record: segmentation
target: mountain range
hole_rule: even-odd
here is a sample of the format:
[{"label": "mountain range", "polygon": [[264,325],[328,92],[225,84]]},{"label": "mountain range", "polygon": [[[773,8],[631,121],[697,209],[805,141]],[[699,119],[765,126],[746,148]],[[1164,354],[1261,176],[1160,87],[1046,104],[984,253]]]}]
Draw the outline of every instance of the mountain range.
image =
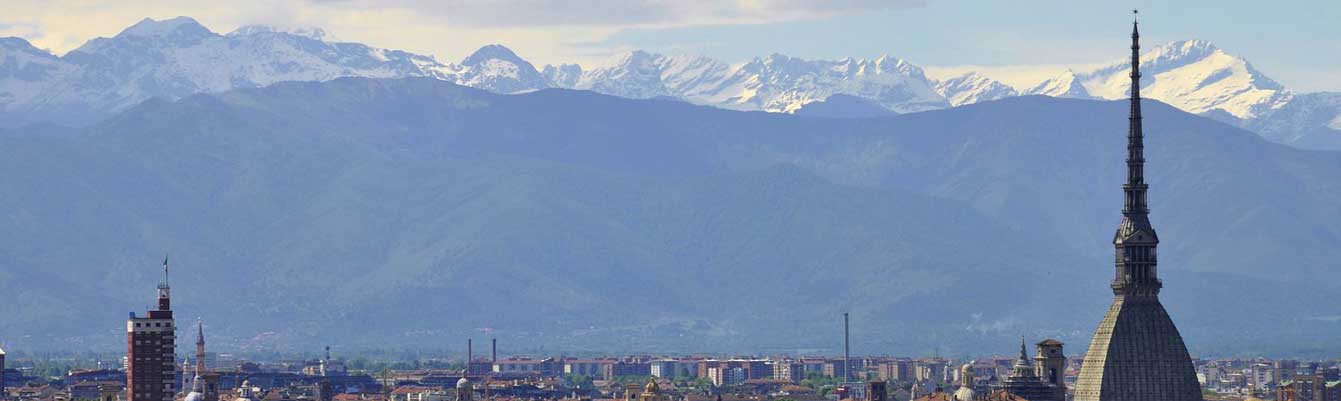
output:
[{"label": "mountain range", "polygon": [[[488,45],[456,64],[400,51],[329,41],[321,31],[286,32],[255,26],[219,35],[186,18],[141,23],[58,57],[15,38],[0,39],[0,294],[0,347],[30,349],[115,349],[126,314],[151,304],[163,251],[172,253],[174,306],[182,319],[202,317],[219,350],[307,350],[326,343],[364,349],[452,349],[462,336],[495,336],[515,351],[832,352],[840,348],[837,316],[851,312],[856,353],[974,355],[1008,351],[1021,335],[1061,338],[1078,355],[1111,297],[1112,231],[1118,223],[1127,117],[1119,65],[1069,72],[1030,88],[1014,88],[973,72],[937,80],[915,65],[890,57],[820,61],[773,55],[734,65],[703,57],[630,52],[597,69],[567,64],[536,67],[502,45]],[[1143,55],[1147,156],[1154,224],[1160,230],[1165,303],[1194,354],[1334,354],[1341,324],[1334,309],[1341,228],[1341,152],[1326,150],[1339,129],[1340,95],[1328,93],[1294,94],[1209,43],[1190,40],[1156,47]]]},{"label": "mountain range", "polygon": [[[874,118],[830,118],[726,110],[667,99],[637,100],[559,88],[505,96],[423,76],[399,79],[342,78],[191,95],[174,101],[151,99],[82,129],[34,126],[0,134],[0,171],[6,172],[0,249],[0,336],[12,348],[108,349],[117,345],[124,313],[151,304],[161,252],[172,252],[174,306],[182,318],[203,317],[218,349],[301,350],[332,342],[346,349],[449,348],[463,336],[497,336],[510,352],[605,351],[833,352],[839,348],[838,314],[852,312],[857,352],[976,354],[1007,351],[1022,333],[1083,345],[1111,297],[1111,233],[1119,218],[1127,103],[1024,95],[945,109]],[[1275,145],[1250,132],[1148,100],[1146,107],[1151,204],[1161,236],[1165,302],[1195,354],[1331,352],[1341,328],[1329,301],[1339,296],[1331,263],[1341,256],[1341,154]]]},{"label": "mountain range", "polygon": [[[90,124],[150,98],[177,99],[196,93],[215,93],[231,89],[260,87],[283,81],[323,81],[346,76],[377,78],[431,77],[503,94],[554,88],[579,89],[637,99],[665,97],[728,109],[793,113],[836,95],[859,97],[863,102],[840,101],[822,106],[851,105],[866,110],[869,103],[896,113],[927,111],[1022,95],[1114,100],[1127,97],[1127,61],[1121,59],[1100,67],[1066,71],[1028,88],[1015,88],[991,78],[989,73],[973,72],[936,79],[914,64],[888,55],[872,59],[808,60],[777,54],[733,64],[702,56],[668,56],[632,50],[592,69],[574,64],[535,66],[502,45],[487,45],[457,63],[439,62],[434,57],[352,43],[326,41],[323,31],[285,32],[262,26],[247,26],[226,34],[216,34],[186,16],[165,20],[145,19],[111,38],[97,38],[60,57],[36,48],[21,38],[0,38],[0,129],[45,122],[77,126]],[[1141,54],[1144,96],[1256,132],[1270,140],[1307,149],[1341,149],[1341,110],[1335,93],[1295,94],[1239,58],[1203,40],[1186,40],[1155,46]],[[831,116],[871,114],[863,111],[829,113]]]}]

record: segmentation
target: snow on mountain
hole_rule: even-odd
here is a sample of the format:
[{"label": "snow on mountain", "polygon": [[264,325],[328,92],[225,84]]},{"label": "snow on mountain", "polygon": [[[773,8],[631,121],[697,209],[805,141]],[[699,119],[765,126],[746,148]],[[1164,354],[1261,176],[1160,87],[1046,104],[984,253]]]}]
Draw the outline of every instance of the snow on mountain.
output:
[{"label": "snow on mountain", "polygon": [[1067,69],[1055,77],[1046,80],[1031,88],[1024,90],[1023,93],[1027,95],[1041,95],[1054,97],[1075,98],[1093,98],[1079,81],[1079,79],[1074,71]]},{"label": "snow on mountain", "polygon": [[951,105],[955,106],[999,99],[1020,95],[1015,89],[1005,84],[974,72],[965,74],[936,82],[935,90],[949,101]]},{"label": "snow on mountain", "polygon": [[[1077,98],[1121,99],[1129,95],[1128,61],[1124,60],[1066,71],[1029,88],[1014,88],[991,78],[990,72],[972,70],[939,80],[929,78],[922,68],[898,58],[811,60],[775,54],[733,65],[703,56],[667,56],[640,51],[627,52],[596,68],[587,69],[575,64],[546,65],[542,71],[501,44],[484,46],[457,64],[440,62],[430,56],[336,41],[318,28],[284,31],[262,26],[245,26],[225,35],[216,34],[187,16],[163,20],[144,19],[111,38],[96,38],[59,58],[18,38],[0,38],[0,128],[52,121],[73,125],[90,123],[156,96],[170,100],[196,93],[265,86],[284,81],[323,81],[346,76],[386,78],[426,76],[500,93],[517,93],[552,87],[583,89],[628,98],[672,98],[729,109],[795,113],[805,105],[841,95],[865,99],[861,107],[877,106],[900,113],[946,108],[1024,94]],[[1242,60],[1203,40],[1185,40],[1157,46],[1140,55],[1142,95],[1188,111],[1256,130],[1271,139],[1291,144],[1325,143],[1300,138],[1329,138],[1341,125],[1341,117],[1331,116],[1333,96],[1298,97]],[[829,109],[856,104],[841,97]]]},{"label": "snow on mountain", "polygon": [[530,63],[518,56],[511,50],[501,45],[494,44],[484,46],[463,60],[460,65],[461,73],[457,83],[500,93],[515,93],[542,89],[550,86],[549,81]]},{"label": "snow on mountain", "polygon": [[584,73],[574,86],[575,89],[589,90],[605,94],[629,98],[644,99],[662,96],[674,96],[663,80],[661,64],[664,56],[652,54],[640,50],[626,53],[611,60],[607,66],[590,70]]},{"label": "snow on mountain", "polygon": [[[611,59],[599,67],[581,73],[573,88],[595,91],[601,93],[630,98],[645,98],[668,97],[691,100],[700,103],[711,103],[705,99],[717,92],[721,82],[733,71],[730,65],[715,59],[701,56],[669,56],[653,54],[639,50],[625,53]],[[559,86],[560,82],[552,79]]]},{"label": "snow on mountain", "polygon": [[730,65],[712,58],[700,56],[669,56],[653,54],[639,50],[625,53],[614,58],[600,67],[584,72],[574,87],[622,97],[637,98],[650,98],[663,96],[687,99],[702,99],[716,92],[721,83],[732,71]]},{"label": "snow on mountain", "polygon": [[1240,125],[1261,135],[1266,139],[1307,149],[1318,149],[1341,150],[1341,93],[1333,92],[1323,92],[1296,95],[1287,104],[1264,115],[1254,119],[1242,121]]},{"label": "snow on mountain", "polygon": [[695,103],[740,110],[761,110],[775,112],[794,112],[806,104],[824,100],[835,94],[851,95],[871,100],[883,107],[898,112],[908,112],[948,107],[949,103],[933,89],[933,84],[918,66],[888,56],[873,60],[844,59],[835,61],[802,59],[776,54],[734,66],[711,58],[699,56],[666,56],[638,50],[620,55],[601,67],[586,71],[573,87],[617,96],[633,98],[676,97]]},{"label": "snow on mountain", "polygon": [[43,50],[35,48],[28,42],[19,38],[0,38],[0,89],[0,109],[16,108],[35,103],[48,94],[43,92],[48,82],[68,79],[75,69],[71,66],[64,63],[57,57]]},{"label": "snow on mountain", "polygon": [[[285,81],[322,81],[347,76],[381,77],[433,76],[449,80],[455,69],[431,58],[400,51],[379,49],[356,43],[334,43],[322,41],[317,30],[298,35],[263,27],[245,27],[227,35],[214,33],[187,16],[163,20],[145,19],[110,38],[95,38],[60,58],[49,54],[28,55],[27,65],[45,65],[45,76],[22,83],[6,79],[0,82],[0,113],[6,116],[4,126],[14,126],[39,121],[59,121],[66,124],[88,123],[154,97],[174,99],[200,92],[216,92],[243,87],[259,87]],[[28,66],[24,76],[32,77],[35,70]],[[7,51],[5,60],[19,60]]]},{"label": "snow on mountain", "polygon": [[807,103],[824,100],[835,94],[845,94],[869,99],[890,110],[901,113],[920,111],[949,107],[949,102],[934,90],[932,81],[926,77],[921,68],[896,58],[885,56],[872,60],[846,58],[834,61],[822,60],[808,60],[777,54],[762,58],[757,58],[738,67],[711,98],[711,103],[730,108],[786,112],[794,112]]},{"label": "snow on mountain", "polygon": [[581,77],[583,72],[581,66],[577,64],[570,64],[550,65],[546,64],[543,68],[541,73],[550,84],[554,87],[572,89]]},{"label": "snow on mountain", "polygon": [[701,98],[716,92],[720,83],[732,73],[732,67],[728,64],[718,60],[701,56],[680,55],[660,57],[657,62],[661,71],[663,85],[679,97],[689,99]]},{"label": "snow on mountain", "polygon": [[804,105],[792,114],[815,117],[838,118],[866,118],[881,117],[897,115],[898,114],[870,100],[854,96],[841,94],[835,94],[822,101],[811,102]]},{"label": "snow on mountain", "polygon": [[432,57],[352,43],[326,41],[327,35],[318,28],[287,32],[264,26],[246,26],[225,35],[214,33],[187,16],[163,20],[145,19],[110,38],[96,38],[61,57],[36,49],[20,38],[5,38],[0,46],[0,116],[5,117],[0,125],[11,127],[41,121],[54,121],[77,125],[86,124],[154,97],[170,100],[201,92],[219,92],[237,88],[260,87],[283,81],[322,81],[351,76],[385,78],[428,76],[502,93],[512,93],[549,87],[548,81],[532,65],[501,45],[485,46],[458,65],[439,62]]},{"label": "snow on mountain", "polygon": [[[1220,109],[1240,119],[1250,119],[1282,106],[1294,96],[1279,84],[1255,69],[1244,59],[1229,54],[1205,40],[1184,40],[1158,46],[1143,53],[1140,57],[1142,71],[1141,90],[1144,97],[1161,101],[1192,113],[1199,114]],[[1084,74],[1081,82],[1089,93],[1105,99],[1121,99],[1129,95],[1129,62],[1121,61]]]}]

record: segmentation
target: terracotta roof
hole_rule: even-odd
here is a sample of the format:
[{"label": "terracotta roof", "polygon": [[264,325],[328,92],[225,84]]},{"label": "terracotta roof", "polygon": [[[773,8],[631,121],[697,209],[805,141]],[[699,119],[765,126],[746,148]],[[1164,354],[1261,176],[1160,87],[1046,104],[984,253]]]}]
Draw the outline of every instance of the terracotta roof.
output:
[{"label": "terracotta roof", "polygon": [[1022,397],[1010,393],[1003,390],[999,390],[989,395],[984,401],[1029,401]]},{"label": "terracotta roof", "polygon": [[392,391],[392,394],[407,394],[424,392],[428,392],[434,389],[429,387],[413,386],[401,386],[403,387],[398,387]]},{"label": "terracotta roof", "polygon": [[916,401],[953,401],[950,394],[943,391],[935,391],[935,392],[928,394],[922,396],[916,399]]}]

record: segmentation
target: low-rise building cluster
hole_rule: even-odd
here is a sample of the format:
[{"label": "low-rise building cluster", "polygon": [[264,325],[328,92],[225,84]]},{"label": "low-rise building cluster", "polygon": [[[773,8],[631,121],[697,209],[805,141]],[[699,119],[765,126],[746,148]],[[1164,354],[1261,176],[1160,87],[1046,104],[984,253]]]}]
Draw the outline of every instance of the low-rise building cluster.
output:
[{"label": "low-rise building cluster", "polygon": [[[533,400],[620,401],[1068,401],[1082,360],[1064,355],[1061,343],[1051,339],[1038,342],[1030,353],[1022,343],[1019,355],[964,360],[951,358],[784,356],[660,356],[646,355],[590,358],[552,357],[493,357],[451,362],[455,368],[365,371],[351,369],[328,353],[319,359],[290,361],[249,361],[228,355],[205,353],[202,334],[198,334],[197,360],[181,363],[174,401],[510,401]],[[1197,360],[1198,375],[1209,400],[1341,401],[1341,366],[1336,362],[1255,359]],[[0,397],[7,401],[126,401],[127,374],[124,365],[70,371],[59,377],[36,377],[21,363],[7,368],[0,364]]]}]

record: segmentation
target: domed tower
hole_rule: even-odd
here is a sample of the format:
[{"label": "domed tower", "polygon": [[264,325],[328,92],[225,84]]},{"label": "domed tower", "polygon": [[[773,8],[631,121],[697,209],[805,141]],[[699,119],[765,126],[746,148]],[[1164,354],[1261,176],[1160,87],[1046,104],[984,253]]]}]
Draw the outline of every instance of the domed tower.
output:
[{"label": "domed tower", "polygon": [[254,396],[254,388],[249,380],[244,380],[240,386],[237,390],[237,396],[233,401],[253,401]]},{"label": "domed tower", "polygon": [[204,401],[204,395],[202,385],[202,379],[200,373],[199,365],[198,363],[192,380],[192,390],[184,397],[183,401]]},{"label": "domed tower", "polygon": [[961,382],[960,387],[953,393],[954,401],[972,401],[977,397],[973,388],[975,379],[973,369],[974,362],[970,361],[960,367],[960,376]]},{"label": "domed tower", "polygon": [[467,371],[462,370],[462,377],[456,382],[457,401],[472,401],[474,392],[473,385],[470,380],[466,376]]},{"label": "domed tower", "polygon": [[1115,250],[1115,276],[1111,284],[1114,300],[1093,336],[1076,383],[1074,399],[1078,401],[1202,401],[1202,394],[1190,356],[1177,329],[1158,298],[1162,283],[1157,273],[1157,253],[1158,237],[1148,217],[1147,186],[1144,180],[1143,132],[1140,100],[1139,33],[1135,21],[1131,37],[1131,91],[1127,148],[1127,181],[1123,184],[1124,202],[1121,221],[1113,239]]},{"label": "domed tower", "polygon": [[638,401],[662,401],[663,398],[661,390],[654,377],[648,379],[648,382],[644,388],[643,392],[638,397]]}]

